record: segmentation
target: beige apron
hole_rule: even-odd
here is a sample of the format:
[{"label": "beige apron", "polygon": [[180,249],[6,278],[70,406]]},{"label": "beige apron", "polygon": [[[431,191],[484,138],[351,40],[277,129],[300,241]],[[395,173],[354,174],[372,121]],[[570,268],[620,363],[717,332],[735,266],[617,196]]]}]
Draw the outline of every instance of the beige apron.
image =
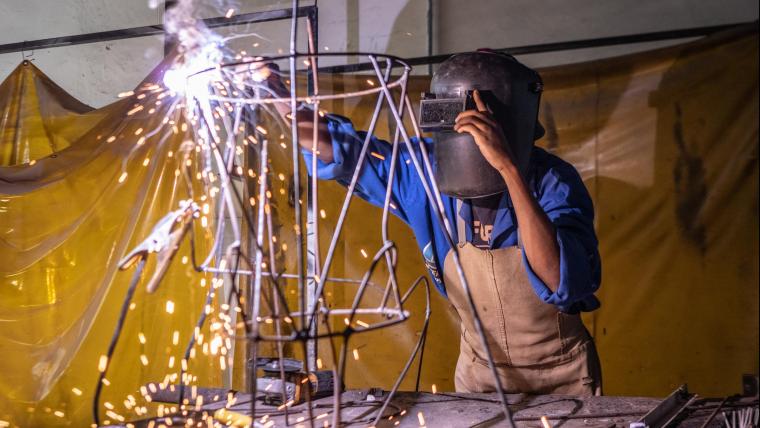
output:
[{"label": "beige apron", "polygon": [[[505,392],[538,394],[601,395],[601,368],[594,344],[579,315],[562,313],[553,305],[545,303],[538,298],[529,281],[520,249],[515,247],[492,250],[482,250],[466,242],[460,242],[458,246],[462,266]],[[444,278],[448,296],[461,320],[460,352],[455,375],[455,384],[457,392],[490,392],[495,390],[495,385],[482,344],[474,324],[474,319],[468,305],[450,252],[444,261]],[[460,219],[459,230],[460,241],[464,241],[464,224]]]}]

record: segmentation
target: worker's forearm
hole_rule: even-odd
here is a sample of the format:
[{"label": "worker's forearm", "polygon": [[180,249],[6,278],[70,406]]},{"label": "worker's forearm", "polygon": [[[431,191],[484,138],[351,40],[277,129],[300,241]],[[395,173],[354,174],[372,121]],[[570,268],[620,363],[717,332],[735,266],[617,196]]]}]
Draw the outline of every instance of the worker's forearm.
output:
[{"label": "worker's forearm", "polygon": [[522,245],[533,272],[543,281],[552,292],[556,292],[558,288],[560,279],[560,263],[559,246],[557,241],[555,228],[528,188],[515,166],[500,171],[507,185],[517,219]]},{"label": "worker's forearm", "polygon": [[[314,114],[309,111],[297,112],[298,139],[300,146],[310,151],[316,150],[316,155],[322,162],[329,163],[333,162],[332,140],[328,130],[326,118],[317,115],[316,130],[315,134],[315,127]],[[314,143],[316,135],[316,146]]]},{"label": "worker's forearm", "polygon": [[[333,159],[332,144],[330,135],[327,126],[327,122],[325,118],[317,114],[316,117],[316,137],[317,145],[314,144],[315,138],[315,122],[314,118],[315,114],[311,111],[299,111],[296,115],[299,145],[303,148],[312,152],[316,150],[317,157],[322,161],[326,163],[333,163]],[[276,110],[287,124],[291,125],[290,109],[290,105],[285,103],[275,103]]]}]

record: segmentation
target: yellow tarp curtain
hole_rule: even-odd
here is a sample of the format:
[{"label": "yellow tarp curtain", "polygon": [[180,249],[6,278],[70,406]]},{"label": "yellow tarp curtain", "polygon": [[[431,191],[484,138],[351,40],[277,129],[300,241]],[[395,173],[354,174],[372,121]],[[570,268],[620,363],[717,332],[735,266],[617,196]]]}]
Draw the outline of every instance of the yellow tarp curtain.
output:
[{"label": "yellow tarp curtain", "polygon": [[[603,266],[602,309],[584,317],[600,348],[607,394],[664,395],[684,381],[703,396],[738,393],[741,373],[758,371],[758,223],[757,186],[758,42],[756,28],[717,35],[688,44],[618,58],[541,70],[545,84],[541,118],[548,135],[538,143],[573,163],[581,173],[595,203]],[[187,196],[176,175],[178,149],[185,136],[173,136],[164,144],[148,144],[134,154],[134,131],[158,126],[163,114],[125,116],[133,104],[126,100],[93,111],[70,97],[31,65],[21,65],[0,87],[0,165],[0,389],[0,418],[23,426],[88,424],[98,359],[107,345],[130,273],[117,273],[115,264],[125,251],[146,237],[154,223]],[[164,284],[154,296],[138,290],[104,396],[127,416],[121,401],[144,382],[164,378],[170,355],[178,358],[205,296],[199,276],[179,258],[189,254],[185,243]],[[398,327],[353,337],[350,343],[360,357],[348,364],[347,387],[391,386],[420,331],[425,298],[419,290],[408,306],[414,317]],[[436,294],[421,383],[422,389],[452,390],[459,329],[446,301]],[[362,251],[371,255],[381,247],[379,210],[357,199],[350,210],[331,276],[361,277],[369,263]],[[389,232],[399,249],[398,279],[404,290],[425,269],[410,230],[394,217]],[[322,183],[320,201],[325,213],[321,231],[323,252],[345,191],[334,183]],[[366,98],[325,103],[322,108],[352,117],[360,128],[365,126],[375,102]],[[366,76],[320,76],[320,88],[329,93],[369,87]],[[202,385],[220,385],[219,362],[199,358],[191,369]],[[336,305],[347,305],[353,296],[349,288],[328,287]],[[416,96],[428,86],[427,77],[413,77],[408,92]],[[388,138],[388,117],[384,115],[376,133]],[[171,346],[173,330],[181,332],[180,346]],[[167,299],[176,303],[173,315],[163,310]],[[402,388],[414,388],[414,370]],[[144,81],[155,83],[160,67]],[[137,339],[140,331],[149,339],[143,344]],[[141,363],[140,354],[150,359],[147,366]],[[329,361],[322,345],[319,356]],[[232,384],[241,389],[238,374]]]},{"label": "yellow tarp curtain", "polygon": [[603,268],[602,286],[598,294],[603,307],[585,319],[600,348],[606,394],[663,396],[685,382],[702,396],[718,396],[741,392],[741,373],[758,373],[758,28],[751,26],[683,45],[609,60],[542,70],[547,89],[541,114],[548,135],[541,144],[573,163],[580,171],[595,202],[596,222]]},{"label": "yellow tarp curtain", "polygon": [[[132,272],[117,272],[117,263],[126,251],[146,238],[155,223],[188,196],[176,174],[181,143],[187,137],[180,132],[159,145],[157,136],[148,138],[145,145],[134,151],[137,129],[158,126],[161,120],[138,115],[127,116],[132,106],[129,98],[97,110],[87,108],[51,82],[31,63],[22,63],[1,86],[0,110],[4,119],[0,143],[4,166],[0,168],[0,375],[0,419],[22,426],[88,426],[91,422],[91,401],[97,379],[100,354],[104,355]],[[161,381],[166,373],[175,372],[206,295],[199,283],[202,278],[178,258],[168,273],[167,280],[154,295],[146,296],[142,288],[138,291],[108,376],[101,402],[111,402],[120,413],[128,393],[139,397],[138,387],[148,381]],[[192,374],[218,384],[220,377],[219,362],[199,356],[189,364]],[[207,248],[207,238],[198,230],[199,252]],[[168,299],[175,305],[172,315],[165,310]],[[179,256],[188,256],[188,245],[184,243]],[[167,366],[172,356],[177,360],[172,371]],[[173,344],[174,331],[178,331],[179,342]],[[148,339],[142,344],[139,332]],[[119,420],[104,415],[102,420]]]}]

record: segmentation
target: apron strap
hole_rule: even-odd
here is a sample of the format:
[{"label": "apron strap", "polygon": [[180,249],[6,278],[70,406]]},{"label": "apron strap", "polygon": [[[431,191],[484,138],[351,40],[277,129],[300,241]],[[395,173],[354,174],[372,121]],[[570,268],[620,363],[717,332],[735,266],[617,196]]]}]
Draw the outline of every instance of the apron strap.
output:
[{"label": "apron strap", "polygon": [[461,199],[457,199],[456,202],[456,213],[455,213],[457,221],[457,227],[458,241],[459,245],[464,245],[466,242],[466,231],[464,219],[461,217],[460,212],[463,203]]}]

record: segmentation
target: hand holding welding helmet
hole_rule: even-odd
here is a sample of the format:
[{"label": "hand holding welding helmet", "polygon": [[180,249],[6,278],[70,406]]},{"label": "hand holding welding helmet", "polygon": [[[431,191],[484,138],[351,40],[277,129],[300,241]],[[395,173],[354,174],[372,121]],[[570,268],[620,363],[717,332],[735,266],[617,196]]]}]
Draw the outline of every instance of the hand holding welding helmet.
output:
[{"label": "hand holding welding helmet", "polygon": [[497,168],[504,166],[504,162],[511,162],[524,176],[527,172],[534,140],[543,136],[543,129],[537,120],[542,84],[539,74],[520,63],[511,56],[498,53],[480,51],[455,55],[444,62],[434,74],[431,83],[431,91],[422,102],[420,116],[420,125],[425,130],[433,131],[435,166],[434,176],[442,193],[459,198],[479,198],[507,191],[505,182]]},{"label": "hand holding welding helmet", "polygon": [[517,168],[516,157],[511,146],[507,141],[502,127],[483,100],[478,90],[473,90],[473,98],[476,108],[463,111],[456,117],[453,130],[460,134],[465,132],[471,135],[483,156],[493,168],[500,172],[505,171],[510,168]]}]

